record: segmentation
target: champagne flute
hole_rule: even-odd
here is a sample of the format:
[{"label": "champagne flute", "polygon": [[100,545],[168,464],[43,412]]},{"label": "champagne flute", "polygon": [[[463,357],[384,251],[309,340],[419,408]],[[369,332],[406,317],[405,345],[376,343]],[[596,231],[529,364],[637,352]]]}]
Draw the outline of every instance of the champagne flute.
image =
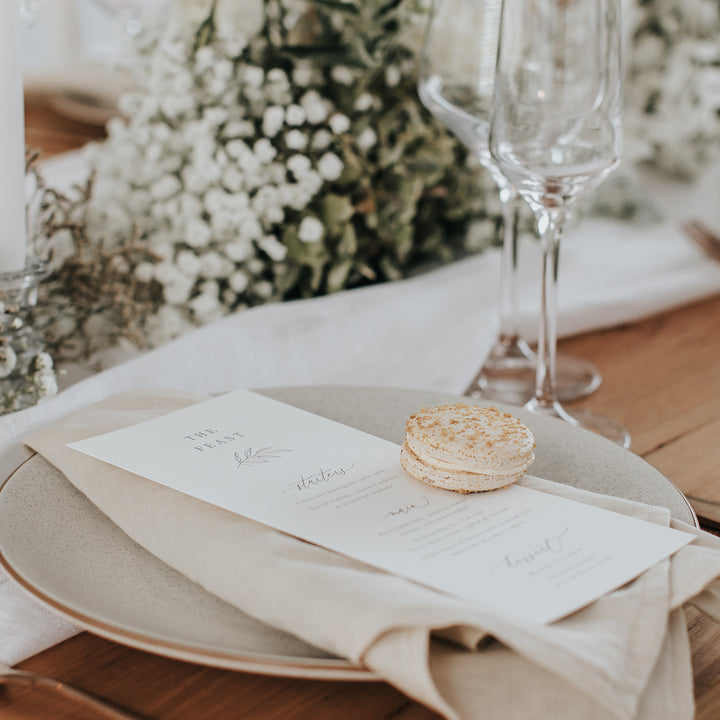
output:
[{"label": "champagne flute", "polygon": [[575,425],[595,431],[626,447],[631,443],[627,431],[614,420],[583,412],[570,412],[559,403],[555,373],[558,264],[560,240],[567,213],[579,195],[600,183],[619,163],[622,144],[622,104],[620,0],[508,0],[502,6],[489,144],[491,152],[501,172],[531,207],[537,219],[543,253],[537,373],[534,396],[525,406],[532,411],[558,417]]},{"label": "champagne flute", "polygon": [[[461,140],[489,172],[498,187],[503,210],[503,244],[500,279],[499,331],[495,344],[465,393],[521,405],[533,396],[537,356],[520,335],[517,319],[518,249],[517,234],[519,201],[513,187],[499,170],[489,151],[488,141],[490,110],[493,95],[501,0],[435,0],[430,16],[419,70],[418,91],[422,103]],[[562,354],[558,359],[558,391],[563,400],[572,400],[593,392],[602,381],[598,369],[587,361]]]}]

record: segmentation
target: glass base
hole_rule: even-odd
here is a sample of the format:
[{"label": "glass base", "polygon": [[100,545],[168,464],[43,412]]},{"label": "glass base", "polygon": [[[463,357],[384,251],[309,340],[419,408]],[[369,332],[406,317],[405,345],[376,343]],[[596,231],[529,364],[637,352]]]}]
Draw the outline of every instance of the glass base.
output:
[{"label": "glass base", "polygon": [[0,272],[0,415],[29,407],[56,392],[57,388],[51,357],[44,352],[44,340],[29,321],[32,310],[36,307],[39,285],[46,273],[46,263],[35,258],[27,258],[26,265],[21,271]]},{"label": "glass base", "polygon": [[[528,402],[534,395],[536,375],[536,354],[523,340],[515,336],[499,337],[485,362],[466,390],[465,395],[521,406]],[[601,383],[602,378],[599,369],[588,361],[581,358],[559,353],[556,358],[556,388],[559,399],[565,403],[582,398],[597,390]]]},{"label": "glass base", "polygon": [[631,438],[627,430],[619,423],[612,419],[581,410],[567,410],[558,402],[547,405],[539,402],[534,398],[525,404],[525,408],[535,413],[558,418],[573,425],[596,433],[626,448],[630,448]]}]

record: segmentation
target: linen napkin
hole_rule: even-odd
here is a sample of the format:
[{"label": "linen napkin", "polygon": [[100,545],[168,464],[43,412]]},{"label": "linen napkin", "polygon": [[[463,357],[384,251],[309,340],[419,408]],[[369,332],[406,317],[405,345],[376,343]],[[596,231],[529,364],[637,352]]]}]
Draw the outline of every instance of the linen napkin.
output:
[{"label": "linen napkin", "polygon": [[[155,350],[128,359],[128,354],[107,354],[100,359],[107,369],[99,373],[84,367],[69,367],[59,396],[27,410],[0,417],[0,478],[5,478],[28,456],[22,438],[78,409],[118,392],[147,388],[180,388],[203,393],[219,393],[233,388],[324,384],[386,386],[460,393],[475,374],[496,335],[499,253],[495,249],[411,279],[339,293],[333,296],[263,306],[240,312],[194,331]],[[565,334],[625,323],[720,291],[720,270],[692,247],[676,228],[682,218],[699,217],[720,228],[720,205],[715,201],[720,174],[717,164],[697,184],[658,186],[658,178],[648,178],[647,187],[667,212],[666,222],[642,227],[625,223],[587,219],[567,237],[562,252],[559,298],[559,332]],[[22,594],[0,569],[0,658],[13,664],[77,631]],[[43,165],[48,184],[63,190],[87,177],[87,167],[80,151],[54,157]],[[532,246],[521,251],[523,293],[521,300],[527,330],[532,330],[537,301],[537,247]]]},{"label": "linen napkin", "polygon": [[[204,398],[186,393],[158,392],[123,394],[76,413],[26,441],[63,472],[74,485],[140,545],[208,590],[252,615],[353,662],[365,664],[401,690],[453,720],[492,716],[512,718],[630,718],[681,720],[693,716],[692,677],[688,642],[681,605],[693,596],[701,609],[720,619],[720,540],[681,524],[698,539],[629,584],[551,626],[511,620],[302,541],[71,450],[66,444],[174,411]],[[555,493],[662,524],[670,523],[668,510],[586,492],[538,478],[526,477],[522,483],[539,490]]]}]

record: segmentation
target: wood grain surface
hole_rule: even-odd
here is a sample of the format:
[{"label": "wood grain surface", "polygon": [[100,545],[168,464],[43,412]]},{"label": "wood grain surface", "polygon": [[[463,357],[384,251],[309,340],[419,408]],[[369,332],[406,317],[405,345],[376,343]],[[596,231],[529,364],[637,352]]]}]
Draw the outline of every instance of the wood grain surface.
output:
[{"label": "wood grain surface", "polygon": [[[604,381],[598,392],[576,405],[615,417],[631,431],[633,449],[694,498],[720,503],[720,295],[623,327],[578,336],[561,343],[561,350],[589,358],[602,370]],[[150,718],[166,720],[208,720],[212,718],[252,718],[256,720],[428,720],[439,716],[380,682],[331,682],[277,678],[214,669],[167,659],[124,647],[84,632],[21,663],[19,667],[54,676]],[[720,627],[692,608],[686,610],[692,648],[698,720],[720,719]],[[27,143],[51,154],[82,145],[88,138],[102,137],[102,129],[54,116],[41,97],[27,99]],[[0,717],[9,720],[84,718],[98,717],[48,692],[5,687],[0,690]]]}]

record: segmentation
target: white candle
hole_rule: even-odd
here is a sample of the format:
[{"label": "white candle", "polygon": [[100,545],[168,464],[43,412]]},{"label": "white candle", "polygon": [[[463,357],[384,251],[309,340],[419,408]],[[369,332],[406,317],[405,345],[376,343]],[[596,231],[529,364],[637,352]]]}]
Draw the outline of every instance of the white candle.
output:
[{"label": "white candle", "polygon": [[19,0],[0,0],[0,272],[10,272],[20,270],[25,266],[26,239],[25,200],[25,155],[24,110],[20,41],[21,29]]}]

